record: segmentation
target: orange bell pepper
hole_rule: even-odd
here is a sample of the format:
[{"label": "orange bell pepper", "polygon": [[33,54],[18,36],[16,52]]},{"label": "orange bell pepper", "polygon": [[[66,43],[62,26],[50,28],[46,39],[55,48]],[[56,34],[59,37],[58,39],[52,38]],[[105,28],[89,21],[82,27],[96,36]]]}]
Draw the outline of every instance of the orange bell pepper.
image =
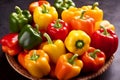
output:
[{"label": "orange bell pepper", "polygon": [[98,7],[99,3],[97,2],[95,2],[92,6],[90,5],[86,6],[82,6],[82,9],[86,11],[85,15],[87,15],[93,18],[94,18],[95,22],[103,20],[103,10]]},{"label": "orange bell pepper", "polygon": [[57,62],[55,70],[55,74],[59,80],[68,80],[80,74],[81,70],[83,66],[83,62],[82,61],[77,59],[78,55],[79,54],[74,54],[74,55],[70,53],[67,53],[67,54],[60,56]]},{"label": "orange bell pepper", "polygon": [[76,16],[71,19],[71,27],[74,31],[74,29],[77,30],[82,30],[86,32],[90,37],[95,30],[93,29],[95,29],[94,26],[95,22],[94,19],[86,15],[83,14],[87,12],[85,11],[84,10],[81,14],[81,15]]},{"label": "orange bell pepper", "polygon": [[71,18],[77,15],[80,15],[81,13],[81,9],[79,8],[74,7],[70,7],[69,9],[63,11],[61,15],[62,19],[63,20],[69,24],[70,24]]},{"label": "orange bell pepper", "polygon": [[17,57],[19,64],[20,62],[20,65],[24,67],[26,70],[25,61],[25,57],[27,53],[26,52],[22,52],[18,54],[18,59]]}]

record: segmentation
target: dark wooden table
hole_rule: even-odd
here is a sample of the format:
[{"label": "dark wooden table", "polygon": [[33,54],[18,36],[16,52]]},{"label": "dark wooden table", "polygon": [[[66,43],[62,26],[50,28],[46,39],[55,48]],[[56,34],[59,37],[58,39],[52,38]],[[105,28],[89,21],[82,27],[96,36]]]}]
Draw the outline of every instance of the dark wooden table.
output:
[{"label": "dark wooden table", "polygon": [[[110,21],[111,23],[115,25],[116,29],[116,33],[118,36],[120,40],[120,4],[119,6],[120,0],[74,0],[74,1],[77,5],[77,7],[82,7],[80,6],[91,4],[95,2],[96,1],[97,1],[101,4],[100,5],[99,7],[104,10],[104,19],[106,19]],[[9,20],[9,15],[13,10],[14,12],[14,8],[17,4],[19,6],[23,9],[28,9],[28,5],[32,2],[36,0],[0,0],[0,38],[9,32],[9,23],[8,18]],[[1,49],[1,44],[0,47],[0,80],[29,80],[27,79],[18,73],[11,67],[7,61],[5,56]],[[111,66],[101,75],[93,79],[94,80],[120,80],[120,46],[119,46],[117,51],[116,51],[114,60]],[[52,4],[53,4],[53,0],[47,0]]]}]

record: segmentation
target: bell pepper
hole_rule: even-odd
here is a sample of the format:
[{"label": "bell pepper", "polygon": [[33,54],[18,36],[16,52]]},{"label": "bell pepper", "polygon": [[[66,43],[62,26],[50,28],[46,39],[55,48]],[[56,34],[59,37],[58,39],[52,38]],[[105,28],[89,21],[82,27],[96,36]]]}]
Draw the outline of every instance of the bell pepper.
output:
[{"label": "bell pepper", "polygon": [[92,48],[94,47],[89,47],[89,49],[82,55],[81,60],[82,60],[84,65],[83,64],[83,68],[82,71],[85,72],[95,72],[99,70],[105,63],[106,58],[105,53],[101,51],[98,49]]},{"label": "bell pepper", "polygon": [[50,3],[47,1],[41,0],[43,1],[38,1],[32,2],[29,6],[29,10],[32,14],[33,13],[35,8],[40,6],[44,4],[50,6]]},{"label": "bell pepper", "polygon": [[70,27],[67,23],[60,19],[56,20],[49,24],[47,28],[47,32],[51,37],[53,40],[60,39],[64,41],[69,32],[69,29]]},{"label": "bell pepper", "polygon": [[91,7],[91,5],[80,7],[87,12],[84,14],[87,15],[91,17],[95,20],[95,22],[103,20],[103,10],[98,7],[99,3],[97,2],[95,2]]},{"label": "bell pepper", "polygon": [[17,57],[19,63],[22,67],[26,69],[25,62],[25,56],[29,53],[27,53],[23,51],[24,52],[20,52]]},{"label": "bell pepper", "polygon": [[95,30],[95,25],[94,27],[95,23],[95,20],[92,18],[86,15],[83,15],[87,12],[86,11],[82,11],[81,15],[76,16],[71,19],[71,26],[72,30],[82,30],[86,32],[90,37]]},{"label": "bell pepper", "polygon": [[14,56],[18,54],[22,49],[19,45],[18,40],[18,33],[11,33],[7,34],[1,38],[1,41],[0,41],[2,45],[2,48],[3,52],[4,52],[12,56]]},{"label": "bell pepper", "polygon": [[72,53],[68,53],[64,55],[61,55],[57,62],[55,70],[55,74],[59,80],[68,80],[80,74],[81,70],[83,67],[83,62],[81,60],[77,59],[78,55],[79,54],[75,54],[73,55]]},{"label": "bell pepper", "polygon": [[76,7],[75,6],[75,3],[71,0],[55,0],[54,5],[54,6],[56,9],[58,13],[60,19],[61,17],[61,15],[62,11],[63,11],[70,8],[72,6]]},{"label": "bell pepper", "polygon": [[86,51],[87,51],[90,45],[91,39],[90,38],[84,31],[80,30],[73,30],[70,32],[69,33],[65,40],[65,45],[68,51],[72,52],[73,53],[81,55]]},{"label": "bell pepper", "polygon": [[74,7],[70,7],[69,9],[63,11],[61,15],[62,19],[63,20],[69,24],[70,25],[71,18],[77,15],[81,15],[81,9],[79,8]]},{"label": "bell pepper", "polygon": [[33,50],[29,51],[29,52],[25,57],[25,64],[26,68],[31,75],[37,78],[42,78],[44,76],[48,75],[50,71],[51,67],[50,69],[49,60],[49,56],[42,50]]},{"label": "bell pepper", "polygon": [[20,32],[20,31],[23,27],[24,26],[27,24],[32,22],[32,16],[28,10],[21,10],[20,7],[16,6],[15,8],[16,12],[11,13],[10,16],[9,20],[10,28],[10,32],[14,32],[12,33],[16,32]]},{"label": "bell pepper", "polygon": [[56,64],[56,63],[58,59],[61,55],[66,54],[66,51],[63,41],[59,39],[54,41],[51,40],[50,36],[46,33],[42,34],[45,36],[43,37],[46,37],[48,41],[47,43],[43,45],[42,49],[47,53],[50,58],[51,62]]},{"label": "bell pepper", "polygon": [[46,30],[49,24],[53,21],[57,19],[58,19],[58,14],[55,8],[51,6],[45,5],[45,4],[39,7],[36,7],[33,13],[33,19],[35,23],[39,25],[38,29],[41,30]]},{"label": "bell pepper", "polygon": [[33,29],[31,25],[27,24],[28,25],[25,25],[23,29],[21,31],[18,36],[18,40],[20,45],[21,46],[25,49],[28,50],[32,49],[39,45],[42,41],[42,38],[40,32],[35,29]]},{"label": "bell pepper", "polygon": [[106,54],[106,58],[108,59],[114,54],[118,47],[118,37],[114,31],[109,29],[105,29],[104,26],[100,26],[103,27],[92,34],[94,35],[91,36],[91,46],[101,50],[102,51]]},{"label": "bell pepper", "polygon": [[99,29],[100,29],[100,27],[101,25],[108,29],[110,29],[114,31],[115,31],[115,28],[113,24],[112,24],[107,20],[101,20],[103,21],[99,21],[95,23],[95,31]]}]

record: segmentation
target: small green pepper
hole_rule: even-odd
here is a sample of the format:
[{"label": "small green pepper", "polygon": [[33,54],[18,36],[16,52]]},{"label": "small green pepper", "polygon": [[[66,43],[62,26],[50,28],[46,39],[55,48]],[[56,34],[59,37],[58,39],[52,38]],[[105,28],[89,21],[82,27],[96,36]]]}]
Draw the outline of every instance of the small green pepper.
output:
[{"label": "small green pepper", "polygon": [[20,31],[23,27],[24,26],[27,24],[32,22],[32,16],[28,10],[21,10],[20,7],[16,6],[15,8],[16,12],[12,12],[10,15],[9,21],[10,27],[10,32],[20,32]]},{"label": "small green pepper", "polygon": [[71,0],[55,0],[54,5],[54,6],[56,9],[58,13],[59,17],[60,19],[61,17],[61,15],[62,11],[67,9],[72,6],[75,6],[75,3]]},{"label": "small green pepper", "polygon": [[33,29],[31,25],[28,24],[24,26],[20,32],[18,36],[18,40],[20,45],[21,46],[25,49],[29,50],[34,48],[42,42],[42,38],[40,32],[35,29]]}]

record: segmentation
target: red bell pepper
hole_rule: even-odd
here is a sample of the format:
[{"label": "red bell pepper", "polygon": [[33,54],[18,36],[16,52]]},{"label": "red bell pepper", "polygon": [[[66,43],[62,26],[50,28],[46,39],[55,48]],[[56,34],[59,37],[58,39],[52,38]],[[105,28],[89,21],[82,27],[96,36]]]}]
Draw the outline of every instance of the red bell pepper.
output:
[{"label": "red bell pepper", "polygon": [[69,25],[67,23],[60,19],[54,21],[50,24],[49,25],[47,28],[47,32],[50,36],[52,39],[60,39],[64,41],[69,32]]},{"label": "red bell pepper", "polygon": [[89,51],[87,51],[83,54],[81,58],[83,62],[84,66],[83,64],[83,68],[82,71],[85,72],[95,72],[99,70],[105,63],[106,56],[105,56],[104,52],[103,52],[98,49],[96,49],[92,47],[91,47],[87,50]]},{"label": "red bell pepper", "polygon": [[99,49],[105,53],[106,55],[107,60],[109,58],[114,54],[118,47],[118,37],[114,31],[109,29],[105,29],[103,26],[100,30],[98,30],[92,34],[94,35],[91,36],[91,46]]},{"label": "red bell pepper", "polygon": [[50,3],[47,1],[43,0],[39,0],[39,1],[32,2],[29,6],[29,10],[32,14],[34,10],[36,7],[43,5],[41,4],[44,4],[49,5],[50,7]]},{"label": "red bell pepper", "polygon": [[10,33],[4,36],[3,37],[1,40],[2,48],[3,52],[7,53],[12,56],[16,55],[17,54],[21,51],[21,47],[19,46],[18,39],[18,33]]}]

